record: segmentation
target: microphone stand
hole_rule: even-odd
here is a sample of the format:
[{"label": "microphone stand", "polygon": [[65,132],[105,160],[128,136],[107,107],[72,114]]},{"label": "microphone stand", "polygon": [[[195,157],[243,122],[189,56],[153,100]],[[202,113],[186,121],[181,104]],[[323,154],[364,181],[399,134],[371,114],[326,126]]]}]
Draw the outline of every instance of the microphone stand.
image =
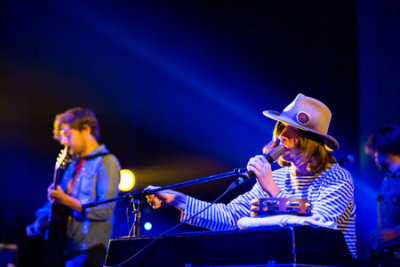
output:
[{"label": "microphone stand", "polygon": [[135,216],[133,229],[132,233],[134,237],[140,236],[140,228],[141,208],[143,200],[146,195],[150,195],[163,190],[172,189],[193,185],[216,180],[228,178],[239,177],[235,186],[230,189],[232,189],[236,186],[242,183],[251,176],[248,172],[246,168],[237,168],[233,170],[233,171],[215,175],[209,176],[188,181],[170,185],[150,190],[145,190],[137,192],[131,193],[127,193],[122,196],[104,200],[100,201],[87,203],[82,205],[82,209],[84,209],[96,206],[107,203],[112,202],[118,201],[124,199],[128,199],[133,204],[134,210],[134,216]]}]

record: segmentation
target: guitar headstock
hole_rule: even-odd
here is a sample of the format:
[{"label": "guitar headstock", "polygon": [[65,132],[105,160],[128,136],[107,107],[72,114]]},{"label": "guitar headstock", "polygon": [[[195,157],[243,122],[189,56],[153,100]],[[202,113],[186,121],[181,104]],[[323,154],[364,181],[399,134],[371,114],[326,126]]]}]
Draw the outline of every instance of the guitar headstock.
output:
[{"label": "guitar headstock", "polygon": [[67,161],[69,155],[68,151],[68,147],[66,145],[60,152],[58,156],[56,161],[55,168],[56,170],[62,167],[65,167],[65,165]]}]

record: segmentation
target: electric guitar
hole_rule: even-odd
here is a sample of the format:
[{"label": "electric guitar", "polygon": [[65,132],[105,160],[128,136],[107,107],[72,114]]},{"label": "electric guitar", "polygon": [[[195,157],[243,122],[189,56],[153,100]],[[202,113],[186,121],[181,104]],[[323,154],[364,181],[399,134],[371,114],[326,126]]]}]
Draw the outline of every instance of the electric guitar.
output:
[{"label": "electric guitar", "polygon": [[[66,233],[66,229],[68,217],[70,213],[70,209],[62,204],[52,203],[50,216],[48,221],[48,225],[46,231],[45,238],[47,241],[47,249],[46,253],[45,262],[46,266],[50,267],[59,267],[64,266],[63,255],[65,247]],[[59,184],[62,174],[65,169],[66,164],[68,160],[68,147],[65,147],[60,153],[56,161],[53,180],[55,190]]]}]

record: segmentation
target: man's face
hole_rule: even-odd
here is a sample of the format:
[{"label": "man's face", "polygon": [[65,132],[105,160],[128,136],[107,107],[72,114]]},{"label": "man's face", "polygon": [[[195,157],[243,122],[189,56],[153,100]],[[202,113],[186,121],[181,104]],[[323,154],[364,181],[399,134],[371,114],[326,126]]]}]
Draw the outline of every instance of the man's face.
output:
[{"label": "man's face", "polygon": [[389,169],[389,164],[388,155],[380,152],[378,151],[376,151],[373,156],[375,162],[378,167],[385,171],[388,171]]},{"label": "man's face", "polygon": [[86,144],[83,131],[85,130],[80,131],[76,129],[71,128],[68,124],[62,124],[60,127],[60,143],[65,146],[68,146],[70,154],[78,154],[78,155],[85,151],[86,145]]},{"label": "man's face", "polygon": [[278,135],[277,137],[280,141],[282,145],[284,145],[286,153],[285,154],[281,156],[284,160],[293,162],[297,153],[296,149],[299,141],[300,131],[300,130],[295,127],[289,125],[284,123],[280,122],[278,131]]}]

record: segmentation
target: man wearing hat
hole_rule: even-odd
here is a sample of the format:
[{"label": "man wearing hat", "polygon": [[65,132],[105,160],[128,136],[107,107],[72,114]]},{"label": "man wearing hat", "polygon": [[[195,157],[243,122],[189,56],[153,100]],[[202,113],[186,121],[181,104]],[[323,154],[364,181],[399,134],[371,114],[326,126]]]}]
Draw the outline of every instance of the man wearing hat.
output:
[{"label": "man wearing hat", "polygon": [[[239,196],[227,204],[218,203],[192,218],[190,217],[202,210],[208,203],[175,191],[167,190],[156,193],[147,197],[148,203],[155,209],[165,206],[174,206],[182,211],[181,221],[188,219],[187,223],[213,230],[229,230],[238,228],[237,222],[241,218],[250,216],[251,203],[254,199],[267,198],[293,198],[309,200],[311,207],[311,213],[320,217],[324,223],[332,223],[343,233],[348,247],[353,257],[356,258],[355,209],[352,178],[350,173],[337,164],[335,159],[330,152],[339,148],[339,143],[331,136],[327,134],[331,118],[331,113],[328,107],[318,100],[299,94],[282,112],[272,111],[263,111],[264,115],[277,121],[273,134],[273,139],[264,149],[264,153],[268,153],[278,145],[283,145],[284,153],[279,158],[278,163],[283,167],[272,172],[270,164],[263,154],[250,159],[247,165],[247,169],[255,174],[257,182],[249,192]],[[149,185],[149,189],[156,188]]]}]

